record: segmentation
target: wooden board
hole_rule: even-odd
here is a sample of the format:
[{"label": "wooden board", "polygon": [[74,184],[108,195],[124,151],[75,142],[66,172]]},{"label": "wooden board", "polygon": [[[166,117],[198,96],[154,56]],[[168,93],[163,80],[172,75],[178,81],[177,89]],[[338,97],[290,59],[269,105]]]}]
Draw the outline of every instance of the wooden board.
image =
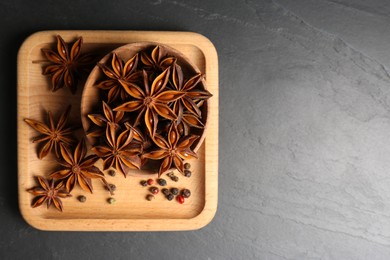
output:
[{"label": "wooden board", "polygon": [[[187,32],[120,31],[46,31],[36,33],[27,38],[19,50],[18,61],[18,173],[19,205],[22,216],[33,227],[44,230],[122,231],[142,231],[187,230],[198,229],[208,224],[214,216],[217,208],[218,192],[218,62],[216,50],[211,42],[203,36],[195,33]],[[150,41],[168,45],[182,52],[206,75],[207,88],[214,95],[209,101],[210,113],[205,141],[198,151],[199,159],[191,162],[193,175],[189,179],[176,172],[180,179],[177,184],[166,177],[168,187],[189,188],[193,195],[183,204],[166,200],[161,193],[156,195],[156,199],[151,202],[144,200],[149,191],[138,183],[145,178],[130,176],[126,178],[118,174],[114,177],[106,175],[107,181],[118,186],[115,194],[116,204],[107,204],[110,195],[99,181],[93,181],[94,193],[89,194],[76,187],[72,193],[73,197],[63,200],[64,212],[58,212],[54,208],[46,209],[46,207],[32,208],[31,203],[33,196],[25,190],[37,185],[34,176],[47,176],[57,168],[55,158],[49,156],[40,161],[37,157],[36,145],[30,141],[38,134],[24,122],[25,117],[45,121],[46,111],[50,110],[57,117],[70,103],[72,107],[70,122],[80,124],[80,111],[81,87],[74,96],[65,88],[54,93],[50,92],[48,79],[41,74],[44,58],[40,49],[52,46],[58,33],[68,42],[82,36],[84,41],[83,51],[93,50],[107,53],[118,47],[128,43]],[[80,203],[76,197],[80,195],[88,197],[86,203]]]}]

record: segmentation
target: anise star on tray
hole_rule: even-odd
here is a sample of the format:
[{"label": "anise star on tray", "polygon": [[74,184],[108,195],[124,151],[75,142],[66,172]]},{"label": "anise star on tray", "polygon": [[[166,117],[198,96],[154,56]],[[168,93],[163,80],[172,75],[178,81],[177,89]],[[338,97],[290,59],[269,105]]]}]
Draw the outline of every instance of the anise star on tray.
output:
[{"label": "anise star on tray", "polygon": [[107,124],[106,133],[106,144],[93,147],[92,150],[96,155],[103,159],[103,166],[104,170],[113,167],[121,173],[126,177],[129,169],[140,169],[141,164],[141,160],[139,155],[142,151],[142,147],[137,143],[133,142],[133,138],[134,134],[132,129],[128,128],[122,132],[117,136],[115,128]]},{"label": "anise star on tray", "polygon": [[112,57],[111,64],[111,68],[104,64],[99,63],[98,65],[106,76],[109,78],[102,81],[95,86],[103,90],[108,90],[108,98],[107,102],[110,103],[114,101],[120,97],[123,101],[128,95],[121,85],[125,82],[131,82],[133,83],[137,81],[141,78],[141,73],[136,71],[138,63],[138,54],[137,54],[125,63],[114,53]]},{"label": "anise star on tray", "polygon": [[108,185],[104,178],[104,174],[100,171],[98,167],[94,166],[95,162],[99,159],[96,155],[92,155],[86,156],[87,152],[86,144],[83,138],[78,144],[75,149],[73,153],[68,147],[61,146],[61,153],[62,159],[58,162],[63,168],[57,171],[50,174],[50,177],[64,181],[66,189],[71,192],[77,183],[84,190],[91,193],[93,192],[92,179],[101,179],[107,188]]},{"label": "anise star on tray", "polygon": [[40,206],[46,202],[48,208],[53,204],[59,211],[63,212],[63,206],[61,198],[66,198],[71,196],[68,191],[63,188],[63,183],[61,182],[56,183],[54,179],[51,179],[50,182],[46,179],[37,175],[37,179],[40,186],[35,187],[28,190],[27,191],[36,196],[33,201],[31,206],[34,208]]},{"label": "anise star on tray", "polygon": [[159,169],[158,175],[160,176],[171,168],[172,164],[182,173],[184,172],[184,166],[183,161],[188,159],[197,158],[196,153],[191,150],[191,146],[200,136],[193,135],[185,136],[181,138],[175,124],[171,124],[168,133],[168,137],[166,141],[162,136],[158,135],[154,136],[154,140],[155,144],[160,148],[148,153],[143,153],[142,157],[154,160],[159,160],[163,159]]},{"label": "anise star on tray", "polygon": [[66,86],[74,95],[78,87],[77,86],[78,82],[81,78],[83,73],[89,72],[89,65],[93,63],[94,57],[90,55],[82,55],[81,52],[82,41],[82,37],[78,38],[76,42],[70,47],[68,45],[62,38],[61,36],[57,35],[57,52],[49,49],[42,49],[42,51],[47,58],[51,63],[43,68],[42,74],[51,77],[52,91],[54,92]]},{"label": "anise star on tray", "polygon": [[130,112],[139,111],[135,124],[136,126],[140,121],[141,118],[144,114],[144,121],[150,135],[154,136],[157,128],[158,120],[158,115],[169,120],[175,120],[178,116],[169,108],[168,104],[178,99],[184,95],[182,92],[174,90],[165,90],[167,84],[169,79],[169,68],[165,70],[153,80],[151,87],[149,87],[149,80],[146,71],[143,71],[144,85],[143,83],[144,90],[138,86],[130,83],[126,85],[123,85],[126,92],[135,99],[124,103],[115,108],[114,111],[119,111]]},{"label": "anise star on tray", "polygon": [[48,153],[54,149],[56,156],[60,158],[60,146],[67,145],[71,145],[74,141],[72,136],[73,128],[66,127],[66,123],[68,119],[71,107],[68,106],[67,110],[61,115],[56,125],[55,123],[52,114],[49,110],[48,114],[48,118],[49,124],[45,124],[36,120],[32,119],[25,119],[24,121],[31,127],[43,135],[37,137],[33,139],[33,143],[43,143],[43,146],[39,149],[38,154],[38,158],[41,159],[48,155]]}]

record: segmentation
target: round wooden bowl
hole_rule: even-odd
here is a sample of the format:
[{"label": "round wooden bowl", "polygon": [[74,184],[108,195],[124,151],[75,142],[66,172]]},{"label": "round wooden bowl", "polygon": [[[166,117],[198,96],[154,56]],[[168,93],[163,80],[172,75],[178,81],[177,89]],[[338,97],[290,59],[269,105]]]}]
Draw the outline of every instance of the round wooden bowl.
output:
[{"label": "round wooden bowl", "polygon": [[[152,42],[138,42],[125,45],[118,48],[109,53],[100,60],[99,63],[107,64],[111,61],[112,53],[114,53],[125,62],[139,52],[144,51],[150,53],[153,48],[157,45],[161,47],[168,55],[173,56],[177,59],[177,64],[181,66],[185,79],[187,79],[191,75],[195,75],[195,73],[201,73],[198,67],[185,57],[182,53],[175,49],[166,45]],[[87,133],[93,123],[88,119],[88,114],[93,114],[102,110],[102,103],[101,90],[95,86],[103,79],[103,73],[100,68],[96,65],[91,72],[86,81],[83,91],[81,101],[81,117],[82,123],[85,133]],[[201,108],[202,116],[201,120],[204,125],[204,129],[191,128],[190,133],[201,137],[193,144],[192,148],[196,153],[202,144],[205,138],[205,134],[207,126],[207,120],[209,111],[208,106],[208,102],[206,99]],[[128,175],[137,176],[143,176],[146,174],[157,174],[159,168],[151,170],[151,169],[155,163],[151,163],[152,167],[146,165],[145,169],[129,171]],[[93,146],[98,144],[97,139],[87,136],[88,142]],[[203,79],[199,84],[201,89],[206,89],[206,85]]]}]

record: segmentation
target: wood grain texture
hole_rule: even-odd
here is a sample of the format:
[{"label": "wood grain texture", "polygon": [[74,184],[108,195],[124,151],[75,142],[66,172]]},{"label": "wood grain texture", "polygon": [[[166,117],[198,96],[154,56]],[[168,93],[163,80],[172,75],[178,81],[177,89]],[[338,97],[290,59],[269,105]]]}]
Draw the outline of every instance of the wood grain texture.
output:
[{"label": "wood grain texture", "polygon": [[[218,196],[218,62],[216,50],[210,41],[202,35],[189,32],[118,31],[46,31],[36,33],[25,40],[18,53],[18,170],[19,206],[23,217],[33,227],[44,230],[124,231],[192,230],[201,228],[209,223],[216,213]],[[182,205],[174,201],[168,201],[159,193],[155,200],[150,202],[146,201],[147,189],[138,184],[143,177],[123,177],[118,174],[114,177],[107,176],[107,180],[117,186],[115,194],[116,204],[110,205],[105,201],[111,196],[98,181],[94,181],[94,194],[87,194],[77,187],[72,193],[73,197],[63,200],[65,212],[61,213],[52,208],[48,210],[44,207],[34,209],[30,207],[33,196],[25,191],[36,185],[34,176],[46,176],[56,168],[55,157],[50,157],[39,160],[36,152],[37,146],[30,141],[38,134],[22,121],[26,118],[45,120],[45,112],[50,109],[57,117],[70,103],[72,107],[70,122],[80,124],[80,108],[82,88],[78,89],[76,95],[72,95],[67,89],[62,89],[54,93],[50,92],[48,79],[40,74],[45,60],[40,48],[52,46],[58,33],[67,41],[72,41],[81,35],[85,39],[82,51],[97,50],[107,53],[124,44],[146,41],[156,42],[168,45],[180,51],[205,74],[207,89],[214,95],[209,101],[209,109],[207,134],[204,142],[198,151],[199,159],[191,162],[193,174],[191,178],[186,178],[176,173],[180,180],[178,184],[168,180],[168,187],[189,188],[193,195]],[[76,200],[78,195],[85,195],[88,201],[82,204]],[[78,134],[83,134],[81,129]]]}]

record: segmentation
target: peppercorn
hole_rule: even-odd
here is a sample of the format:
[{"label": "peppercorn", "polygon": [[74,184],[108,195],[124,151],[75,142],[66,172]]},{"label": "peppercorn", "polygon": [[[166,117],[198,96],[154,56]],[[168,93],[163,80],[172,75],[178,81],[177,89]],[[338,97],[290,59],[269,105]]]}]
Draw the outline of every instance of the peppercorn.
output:
[{"label": "peppercorn", "polygon": [[109,175],[113,177],[117,174],[116,173],[114,170],[109,170],[108,172],[108,176]]},{"label": "peppercorn", "polygon": [[192,172],[189,170],[184,170],[184,176],[187,177],[191,177]]},{"label": "peppercorn", "polygon": [[184,165],[184,169],[189,170],[191,168],[191,164],[189,163],[185,163]]},{"label": "peppercorn", "polygon": [[80,195],[79,197],[78,195],[78,200],[83,203],[84,202],[86,201],[86,197],[82,195]]},{"label": "peppercorn", "polygon": [[191,191],[188,189],[184,189],[181,191],[181,195],[185,198],[189,198],[191,195]]},{"label": "peppercorn", "polygon": [[111,191],[115,191],[116,189],[116,185],[112,184],[109,184],[109,187]]},{"label": "peppercorn", "polygon": [[150,190],[151,193],[154,194],[158,194],[159,190],[157,187],[151,187]]},{"label": "peppercorn", "polygon": [[171,180],[175,182],[178,182],[179,180],[180,179],[176,176],[172,176],[174,177],[171,177]]},{"label": "peppercorn", "polygon": [[173,200],[174,196],[173,194],[169,194],[165,197],[170,201]]},{"label": "peppercorn", "polygon": [[153,179],[148,179],[147,182],[148,185],[152,185],[154,183]]},{"label": "peppercorn", "polygon": [[166,195],[170,194],[169,190],[166,188],[164,188],[161,190],[164,195]]},{"label": "peppercorn", "polygon": [[182,195],[178,195],[176,198],[179,203],[182,204],[183,204],[185,200],[183,196]]},{"label": "peppercorn", "polygon": [[116,201],[115,198],[110,198],[107,200],[109,204],[113,204],[117,202]]},{"label": "peppercorn", "polygon": [[161,178],[157,180],[157,183],[161,186],[166,186],[167,184],[166,180]]},{"label": "peppercorn", "polygon": [[149,194],[146,196],[146,198],[149,202],[150,201],[154,199],[155,197],[153,195]]},{"label": "peppercorn", "polygon": [[179,192],[180,191],[176,188],[171,188],[171,190],[170,190],[173,195],[177,195]]},{"label": "peppercorn", "polygon": [[145,186],[149,186],[148,185],[147,181],[143,180],[140,182],[141,185],[145,187]]}]

